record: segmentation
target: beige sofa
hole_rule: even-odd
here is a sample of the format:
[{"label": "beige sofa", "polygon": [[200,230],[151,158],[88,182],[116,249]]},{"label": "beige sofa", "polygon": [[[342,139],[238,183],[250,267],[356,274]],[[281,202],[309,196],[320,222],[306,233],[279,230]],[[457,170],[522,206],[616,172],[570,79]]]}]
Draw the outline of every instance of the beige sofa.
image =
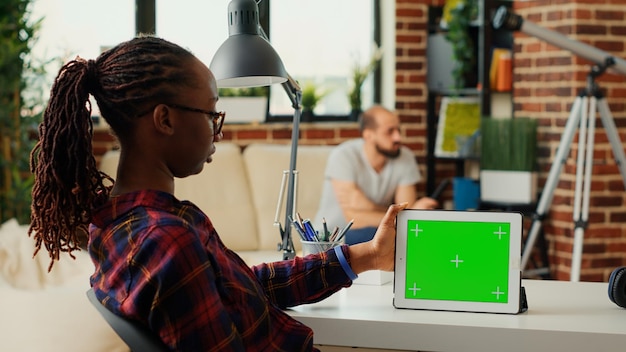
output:
[{"label": "beige sofa", "polygon": [[[228,142],[216,143],[217,150],[213,157],[213,162],[205,166],[201,174],[181,179],[176,179],[175,192],[177,198],[191,201],[202,209],[209,217],[226,245],[240,254],[245,261],[251,265],[264,261],[282,259],[282,254],[277,249],[280,237],[278,228],[274,226],[274,222],[283,172],[289,169],[290,146],[270,144],[251,144],[242,151],[238,145]],[[297,162],[298,178],[297,209],[303,218],[313,218],[317,210],[321,193],[325,164],[332,146],[299,146]],[[114,150],[104,155],[100,164],[100,169],[114,177],[119,153]],[[279,222],[284,223],[285,201],[279,217]],[[300,248],[298,236],[293,238],[296,249]]]},{"label": "beige sofa", "polygon": [[[127,347],[117,337],[87,300],[85,293],[89,286],[88,279],[94,268],[86,252],[76,253],[76,261],[64,256],[51,273],[47,273],[48,257],[43,253],[32,259],[34,241],[26,235],[27,227],[10,221],[0,226],[0,332],[0,351],[108,351],[128,351]],[[237,252],[251,265],[264,261],[280,260],[283,254],[276,250],[280,237],[274,221],[283,170],[289,170],[290,145],[252,144],[243,150],[235,143],[219,142],[212,164],[206,165],[202,173],[188,178],[176,180],[176,197],[191,200],[208,214],[225,244]],[[313,218],[318,206],[326,160],[332,146],[299,146],[297,164],[299,189],[296,208],[304,218]],[[114,177],[119,153],[112,150],[102,157],[101,169]],[[295,236],[294,244],[299,251],[299,239]],[[279,220],[284,221],[284,204]]]}]

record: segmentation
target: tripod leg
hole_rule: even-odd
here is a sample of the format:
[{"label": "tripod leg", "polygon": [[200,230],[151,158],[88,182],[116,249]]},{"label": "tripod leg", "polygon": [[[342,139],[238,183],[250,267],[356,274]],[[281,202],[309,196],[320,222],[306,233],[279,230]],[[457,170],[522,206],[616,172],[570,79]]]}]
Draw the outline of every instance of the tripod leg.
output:
[{"label": "tripod leg", "polygon": [[573,218],[575,226],[570,280],[576,282],[580,280],[580,272],[584,240],[584,231],[587,226],[588,220],[591,176],[593,165],[593,157],[595,133],[596,101],[596,97],[591,97],[588,111],[586,101],[585,101],[583,113],[580,124],[579,145],[576,179],[575,200]]},{"label": "tripod leg", "polygon": [[580,112],[583,96],[578,96],[574,102],[559,145],[555,159],[550,169],[547,180],[538,203],[537,209],[532,222],[524,247],[522,255],[521,264],[522,271],[525,269],[541,226],[541,223],[552,200],[553,195],[561,170],[567,159],[574,136],[580,120]]},{"label": "tripod leg", "polygon": [[618,134],[617,129],[605,98],[601,97],[598,100],[598,107],[603,125],[612,148],[614,157],[617,165],[620,170],[625,188],[626,188],[626,159],[622,143]]}]

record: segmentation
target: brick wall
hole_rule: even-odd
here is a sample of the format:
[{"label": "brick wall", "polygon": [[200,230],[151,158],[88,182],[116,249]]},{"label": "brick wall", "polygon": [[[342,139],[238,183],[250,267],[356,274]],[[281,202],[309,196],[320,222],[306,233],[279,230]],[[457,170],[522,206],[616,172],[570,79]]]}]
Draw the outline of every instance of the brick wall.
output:
[{"label": "brick wall", "polygon": [[[569,52],[547,44],[539,39],[518,32],[515,37],[514,88],[515,116],[527,116],[539,119],[540,175],[539,186],[543,188],[575,96],[585,85],[589,62]],[[586,230],[581,275],[581,281],[607,281],[610,271],[617,266],[626,265],[626,207],[624,187],[604,131],[599,122],[594,147],[594,162],[590,203],[589,226]],[[428,5],[444,5],[445,0],[396,0],[396,107],[402,119],[402,134],[407,145],[414,150],[425,176],[426,142],[426,49]],[[514,11],[527,20],[562,33],[575,40],[584,42],[620,57],[625,57],[626,29],[626,0],[588,0],[584,1],[548,0],[536,2],[514,2]],[[542,223],[549,246],[551,277],[562,280],[569,280],[574,227],[572,219],[574,191],[576,142],[561,174],[547,219]],[[225,127],[225,140],[233,141],[243,146],[253,142],[290,143],[291,125],[286,124],[251,125],[229,125]],[[356,123],[336,123],[314,124],[302,123],[299,144],[335,144],[359,136]],[[606,96],[621,138],[626,141],[626,110],[625,106],[626,88],[624,76],[607,74],[599,77],[598,82]],[[98,155],[111,147],[115,142],[102,131],[98,131],[93,145]],[[454,162],[437,161],[437,177],[442,178],[454,175]],[[425,191],[422,183],[419,192]]]},{"label": "brick wall", "polygon": [[[428,33],[427,29],[428,13],[428,6],[433,5],[443,6],[445,1],[430,1],[396,0],[396,68],[395,77],[396,87],[396,104],[395,108],[399,113],[402,123],[402,130],[405,144],[415,151],[421,170],[422,176],[426,176],[427,122],[427,107],[428,89],[426,80],[427,66],[426,54]],[[455,166],[453,162],[441,160],[437,167],[438,178],[452,177],[455,172]],[[423,195],[425,191],[425,183],[421,182],[418,188],[419,194]],[[446,198],[451,198],[451,192],[447,191]]]},{"label": "brick wall", "polygon": [[[539,185],[543,187],[561,140],[575,97],[585,88],[587,76],[593,64],[576,53],[548,44],[540,38],[532,37],[520,32],[515,35],[514,88],[515,115],[532,117],[539,119],[540,177]],[[589,223],[584,233],[584,243],[580,277],[582,281],[607,281],[611,270],[617,266],[626,265],[626,208],[624,186],[599,116],[596,123],[590,198]],[[621,58],[625,57],[626,29],[626,1],[547,1],[515,2],[515,13],[543,28],[556,31],[577,42],[584,43]],[[553,278],[568,280],[570,275],[574,230],[573,220],[578,134],[570,145],[571,151],[560,173],[547,220],[543,222],[549,245],[549,253]],[[607,101],[622,141],[626,141],[626,112],[625,105],[626,89],[624,75],[606,73],[598,78],[597,82]]]}]

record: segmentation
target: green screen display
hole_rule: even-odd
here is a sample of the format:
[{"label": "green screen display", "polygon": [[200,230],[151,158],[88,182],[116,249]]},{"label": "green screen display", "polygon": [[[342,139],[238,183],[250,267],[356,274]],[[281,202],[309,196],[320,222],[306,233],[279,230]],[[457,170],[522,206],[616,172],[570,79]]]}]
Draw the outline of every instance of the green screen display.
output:
[{"label": "green screen display", "polygon": [[405,299],[422,299],[504,303],[508,302],[508,287],[510,224],[504,223],[439,221],[424,220],[408,220],[407,227],[406,280]]}]

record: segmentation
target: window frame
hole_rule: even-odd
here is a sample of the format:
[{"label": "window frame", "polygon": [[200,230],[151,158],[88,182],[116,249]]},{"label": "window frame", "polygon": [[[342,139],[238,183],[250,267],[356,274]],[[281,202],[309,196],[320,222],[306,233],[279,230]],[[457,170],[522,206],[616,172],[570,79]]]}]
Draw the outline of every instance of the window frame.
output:
[{"label": "window frame", "polygon": [[[259,11],[259,22],[271,42],[270,20],[270,12],[271,0],[264,0],[258,3]],[[373,5],[374,22],[373,41],[380,48],[382,43],[381,36],[381,0],[371,0]],[[351,122],[355,120],[350,113],[344,115],[330,114],[317,114],[313,116],[312,120],[306,122],[317,123],[340,122]],[[372,73],[373,95],[373,103],[377,104],[381,103],[382,91],[382,65],[378,65]],[[293,121],[293,114],[271,114],[269,110],[271,95],[271,91],[267,97],[267,107],[265,123],[281,123]]]}]

